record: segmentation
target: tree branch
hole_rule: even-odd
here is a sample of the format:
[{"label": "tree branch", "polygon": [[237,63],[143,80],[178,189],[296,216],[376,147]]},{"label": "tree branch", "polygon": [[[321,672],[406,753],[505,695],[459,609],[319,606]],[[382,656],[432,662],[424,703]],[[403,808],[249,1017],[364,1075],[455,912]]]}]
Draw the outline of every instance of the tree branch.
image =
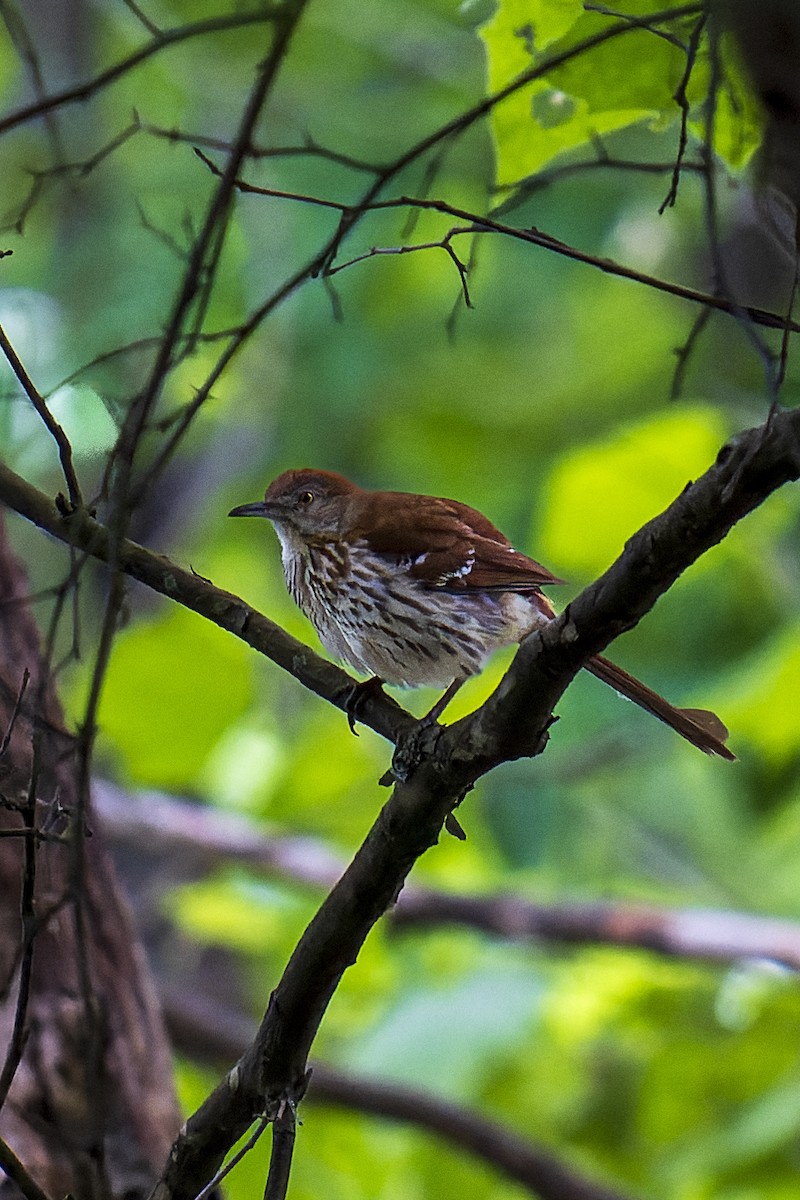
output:
[{"label": "tree branch", "polygon": [[[158,593],[205,617],[233,634],[291,674],[311,690],[344,711],[354,682],[351,676],[320,656],[234,595],[216,587],[207,580],[128,539],[119,543],[117,563],[119,570]],[[0,501],[61,541],[103,562],[108,562],[112,551],[112,536],[108,528],[91,517],[84,508],[64,515],[50,498],[0,462]],[[358,719],[392,742],[415,726],[416,720],[387,695],[378,694],[366,698]]]},{"label": "tree branch", "polygon": [[[459,894],[406,885],[399,896],[389,919],[398,929],[456,924],[477,929],[495,937],[535,943],[600,944],[640,948],[671,956],[726,963],[749,958],[767,959],[800,971],[800,922],[726,909],[683,909],[626,901],[539,902],[519,893]],[[308,889],[330,890],[344,871],[347,862],[320,839],[284,834],[265,834],[259,825],[240,814],[218,810],[152,791],[136,795],[99,779],[93,783],[93,809],[116,844],[139,846],[177,863],[188,855],[201,872],[213,872],[231,862]]]},{"label": "tree branch", "polygon": [[[458,1151],[466,1151],[532,1192],[542,1200],[625,1200],[623,1194],[586,1177],[541,1145],[472,1110],[425,1091],[353,1074],[316,1062],[311,1069],[306,1101],[311,1104],[330,1105],[415,1126],[422,1132],[442,1139]],[[230,1009],[226,1010],[195,995],[187,997],[185,993],[179,997],[167,995],[164,999],[166,1021],[176,1047],[190,1058],[218,1066],[240,1057],[253,1034],[250,1019]]]},{"label": "tree branch", "polygon": [[88,80],[51,95],[41,96],[38,100],[15,111],[0,119],[0,134],[57,109],[76,102],[84,101],[116,81],[154,55],[169,47],[192,38],[225,31],[256,23],[265,23],[274,20],[279,8],[278,4],[261,5],[255,12],[228,14],[199,21],[169,30],[159,31],[153,38],[131,54]]},{"label": "tree branch", "polygon": [[683,572],[729,533],[733,526],[782,485],[800,478],[800,409],[776,411],[764,424],[740,433],[722,447],[714,464],[695,482],[691,482],[666,510],[649,522],[630,538],[620,556],[599,579],[583,590],[552,623],[526,638],[498,688],[480,709],[445,730],[437,754],[440,762],[457,763],[465,787],[498,762],[530,753],[545,735],[552,711],[574,675],[589,658],[605,649],[617,636],[634,627]]},{"label": "tree branch", "polygon": [[[582,663],[643,617],[681,573],[781,484],[800,476],[800,410],[775,413],[766,424],[738,435],[721,450],[715,464],[665,511],[631,538],[619,559],[544,630],[527,638],[498,689],[476,713],[446,729],[428,728],[420,744],[420,764],[393,793],[353,861],[303,934],[271,999],[256,1040],[237,1065],[188,1122],[174,1146],[156,1196],[191,1200],[215,1171],[225,1154],[265,1106],[299,1090],[305,1074],[306,1057],[323,1015],[345,969],[353,963],[370,929],[395,899],[416,859],[435,843],[447,815],[473,781],[500,761],[540,751],[553,708]],[[259,626],[269,655],[296,676],[316,683],[318,692],[343,676],[235,599],[129,542],[119,544],[119,568],[150,583],[242,637]],[[108,532],[81,511],[62,517],[50,501],[4,467],[0,471],[0,497],[63,540],[101,558],[108,552]],[[371,713],[385,718],[390,711],[383,700]]]}]

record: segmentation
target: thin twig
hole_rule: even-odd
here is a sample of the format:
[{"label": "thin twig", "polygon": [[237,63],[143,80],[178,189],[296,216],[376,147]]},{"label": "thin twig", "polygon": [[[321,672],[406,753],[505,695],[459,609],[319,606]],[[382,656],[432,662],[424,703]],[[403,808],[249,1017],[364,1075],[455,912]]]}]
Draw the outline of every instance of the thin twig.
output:
[{"label": "thin twig", "polygon": [[9,1179],[14,1183],[26,1200],[50,1200],[47,1194],[43,1191],[5,1140],[0,1137],[0,1167]]},{"label": "thin twig", "polygon": [[650,14],[645,18],[629,18],[541,61],[505,86],[437,129],[404,152],[378,172],[358,203],[344,208],[338,228],[321,250],[284,282],[254,310],[222,353],[206,379],[186,406],[170,440],[163,446],[138,486],[137,497],[147,490],[172,457],[186,430],[206,401],[214,385],[265,318],[285,300],[311,279],[329,272],[344,241],[364,214],[375,208],[378,196],[395,177],[437,145],[468,130],[506,99],[554,69],[593,49],[636,30],[702,14],[702,7],[695,3]]},{"label": "thin twig", "polygon": [[[0,1110],[4,1106],[23,1055],[27,1036],[26,1026],[32,979],[33,957],[36,923],[35,902],[37,867],[36,807],[41,761],[41,731],[35,727],[32,743],[32,759],[26,799],[21,811],[24,827],[29,833],[23,843],[22,881],[20,896],[20,954],[17,984],[17,992],[12,1030],[0,1076]],[[41,679],[36,693],[42,695]]]},{"label": "thin twig", "polygon": [[157,25],[148,18],[134,0],[123,0],[124,4],[144,27],[155,37],[161,36],[161,31]]},{"label": "thin twig", "polygon": [[264,1200],[285,1200],[288,1187],[296,1134],[296,1110],[294,1101],[285,1097],[281,1102],[273,1124],[273,1138],[269,1169],[264,1192]]},{"label": "thin twig", "polygon": [[267,1128],[270,1123],[270,1117],[263,1114],[256,1124],[254,1131],[244,1144],[223,1166],[197,1195],[195,1200],[206,1200],[210,1195],[230,1173],[239,1162],[252,1150]]},{"label": "thin twig", "polygon": [[686,51],[686,66],[680,82],[674,94],[674,99],[681,111],[678,147],[675,162],[673,167],[671,184],[668,192],[658,211],[662,215],[667,207],[673,207],[676,202],[688,141],[688,125],[690,113],[690,106],[687,90],[696,61],[700,40],[707,20],[704,14],[694,25]]},{"label": "thin twig", "polygon": [[786,323],[782,334],[777,385],[779,389],[784,382],[788,366],[791,319],[800,280],[800,212],[796,214],[792,281],[786,311]]},{"label": "thin twig", "polygon": [[677,400],[682,392],[689,361],[697,342],[709,321],[712,315],[712,308],[706,307],[700,311],[693,322],[689,333],[684,343],[674,351],[677,360],[670,390],[670,400]]},{"label": "thin twig", "polygon": [[30,672],[26,666],[23,671],[21,682],[10,717],[5,734],[0,745],[0,759],[6,754],[10,743],[16,721],[19,715],[22,703],[30,678]]},{"label": "thin twig", "polygon": [[250,13],[233,13],[207,19],[160,32],[140,48],[90,79],[42,98],[7,115],[0,119],[0,135],[15,127],[36,119],[60,107],[86,100],[116,81],[162,50],[193,38],[230,30],[253,24],[272,22],[280,11],[278,4],[267,4]]},{"label": "thin twig", "polygon": [[82,505],[81,493],[72,458],[72,447],[62,427],[50,412],[43,398],[36,388],[16,353],[4,330],[0,325],[0,347],[21,386],[56,443],[71,505],[75,509]]}]

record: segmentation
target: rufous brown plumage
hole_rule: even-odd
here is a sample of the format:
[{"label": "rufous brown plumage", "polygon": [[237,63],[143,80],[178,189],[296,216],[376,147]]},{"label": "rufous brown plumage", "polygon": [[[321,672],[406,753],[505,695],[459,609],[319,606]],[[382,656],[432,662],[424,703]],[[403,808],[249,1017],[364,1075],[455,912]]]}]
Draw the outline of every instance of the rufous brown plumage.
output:
[{"label": "rufous brown plumage", "polygon": [[[448,689],[428,717],[435,719],[464,680],[479,671],[493,650],[515,643],[553,618],[554,610],[540,589],[562,581],[519,550],[481,513],[458,501],[411,493],[364,490],[338,474],[318,469],[287,470],[270,484],[262,501],[233,508],[231,516],[264,516],[272,522],[280,539],[286,584],[297,603],[311,621],[328,651],[358,671],[402,687],[427,685]],[[586,662],[586,669],[668,725],[698,748],[728,759],[735,757],[724,743],[728,732],[713,712],[677,708],[610,661],[598,655]]]}]

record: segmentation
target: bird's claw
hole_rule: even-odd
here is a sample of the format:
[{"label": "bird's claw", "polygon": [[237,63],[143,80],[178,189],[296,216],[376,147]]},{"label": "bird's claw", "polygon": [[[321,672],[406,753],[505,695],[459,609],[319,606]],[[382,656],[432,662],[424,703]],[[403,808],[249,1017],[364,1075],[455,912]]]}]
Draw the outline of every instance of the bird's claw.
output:
[{"label": "bird's claw", "polygon": [[349,690],[344,702],[343,708],[347,718],[349,729],[353,735],[359,736],[355,726],[365,703],[370,697],[382,692],[383,681],[377,675],[366,680],[354,683]]}]

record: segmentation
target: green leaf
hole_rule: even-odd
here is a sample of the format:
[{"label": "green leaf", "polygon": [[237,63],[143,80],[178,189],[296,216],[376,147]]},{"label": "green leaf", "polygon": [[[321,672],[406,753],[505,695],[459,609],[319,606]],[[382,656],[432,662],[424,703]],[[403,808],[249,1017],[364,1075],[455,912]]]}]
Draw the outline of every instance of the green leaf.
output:
[{"label": "green leaf", "polygon": [[[584,51],[514,92],[492,110],[492,125],[497,157],[497,184],[506,185],[529,177],[561,153],[582,147],[594,139],[644,120],[661,124],[677,115],[674,93],[683,69],[685,57],[677,47],[645,30],[636,30]],[[545,65],[556,47],[559,54],[609,27],[610,18],[580,11],[583,5],[543,0],[503,0],[493,20],[480,29],[487,53],[488,91],[494,94],[533,67]]]},{"label": "green leaf", "polygon": [[736,687],[732,683],[720,690],[720,703],[724,699],[726,721],[737,735],[749,739],[773,766],[783,767],[792,762],[800,748],[800,707],[797,703],[797,689],[800,676],[800,625],[795,624],[782,631],[765,647],[761,647],[746,666],[737,668]]},{"label": "green leaf", "polygon": [[675,408],[636,425],[624,426],[610,438],[567,451],[553,471],[546,488],[546,505],[537,544],[542,546],[542,559],[574,578],[593,577],[606,568],[621,552],[627,538],[672,501],[692,478],[705,471],[715,458],[726,432],[723,417],[709,406]]},{"label": "green leaf", "polygon": [[509,961],[499,961],[447,988],[415,988],[405,995],[379,1026],[363,1037],[348,1059],[351,1068],[437,1090],[456,1097],[477,1084],[486,1066],[497,1054],[513,1045],[536,1018],[545,987],[530,968]]},{"label": "green leaf", "polygon": [[304,912],[305,902],[285,888],[262,881],[255,881],[234,873],[230,876],[197,883],[178,889],[170,895],[166,906],[172,918],[200,942],[223,945],[246,953],[263,954],[264,950],[282,938],[287,921]]},{"label": "green leaf", "polygon": [[111,744],[118,753],[132,782],[143,785],[188,789],[222,733],[244,712],[251,698],[250,664],[246,647],[219,628],[178,607],[153,621],[139,623],[119,634],[103,691],[99,715],[101,752]]}]

